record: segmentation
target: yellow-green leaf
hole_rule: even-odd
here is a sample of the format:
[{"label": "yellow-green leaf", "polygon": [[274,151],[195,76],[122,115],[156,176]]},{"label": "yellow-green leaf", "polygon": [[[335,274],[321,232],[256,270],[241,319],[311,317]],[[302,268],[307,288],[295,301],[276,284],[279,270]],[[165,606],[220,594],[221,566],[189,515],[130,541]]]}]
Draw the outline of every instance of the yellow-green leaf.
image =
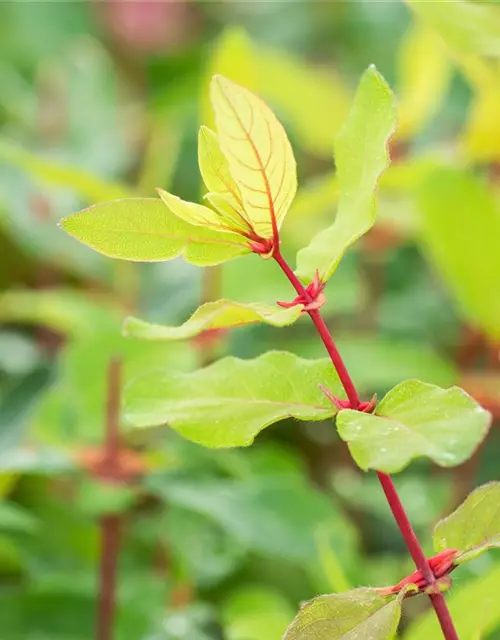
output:
[{"label": "yellow-green leaf", "polygon": [[222,153],[215,132],[203,125],[200,129],[198,139],[198,158],[201,175],[208,191],[224,195],[231,199],[241,209],[243,209],[243,205],[240,192],[236,183],[231,176],[226,158]]},{"label": "yellow-green leaf", "polygon": [[434,0],[430,2],[423,0],[407,0],[410,7],[424,20],[437,31],[450,47],[458,51],[471,52],[486,56],[500,57],[500,7],[482,2],[461,0]]},{"label": "yellow-green leaf", "polygon": [[124,321],[124,334],[131,337],[153,340],[183,340],[192,338],[207,330],[229,328],[262,322],[277,327],[283,327],[291,324],[299,318],[302,311],[301,305],[286,309],[270,305],[258,303],[240,303],[224,299],[207,303],[198,308],[190,318],[180,326],[166,326],[149,323],[131,316]]},{"label": "yellow-green leaf", "polygon": [[60,226],[70,235],[99,252],[110,257],[135,261],[158,261],[169,260],[182,255],[187,261],[199,266],[206,266],[218,264],[234,258],[250,251],[242,237],[235,234],[217,232],[188,224],[170,212],[160,199],[136,198],[108,202],[85,209],[62,220]]},{"label": "yellow-green leaf", "polygon": [[127,186],[111,181],[107,181],[87,171],[58,162],[51,159],[42,157],[5,140],[0,140],[0,159],[7,164],[17,167],[28,174],[34,179],[43,183],[72,190],[86,200],[91,201],[103,201],[118,198],[125,198],[131,195],[131,191]]},{"label": "yellow-green leaf", "polygon": [[183,200],[177,196],[162,189],[157,189],[157,192],[161,199],[167,206],[169,210],[182,220],[191,225],[199,226],[225,232],[227,230],[219,214],[215,211],[205,206],[195,203]]},{"label": "yellow-green leaf", "polygon": [[398,121],[397,138],[405,140],[411,138],[422,129],[438,108],[441,103],[448,88],[451,77],[451,66],[447,58],[444,54],[442,42],[434,32],[419,22],[415,22],[404,37],[397,60],[399,64],[398,111]]},{"label": "yellow-green leaf", "polygon": [[335,141],[335,157],[339,190],[339,202],[337,216],[334,224],[316,235],[308,246],[300,251],[297,256],[297,274],[306,281],[312,281],[317,268],[323,280],[327,280],[333,273],[347,249],[374,225],[376,213],[375,192],[380,176],[390,163],[386,145],[396,126],[396,110],[394,97],[389,87],[373,65],[362,76],[348,119]]},{"label": "yellow-green leaf", "polygon": [[500,86],[500,73],[497,78],[497,83],[488,88],[482,89],[477,92],[471,105],[465,130],[462,136],[462,142],[463,152],[469,160],[483,162],[492,162],[500,160]]},{"label": "yellow-green leaf", "polygon": [[489,549],[500,546],[500,482],[491,482],[474,490],[456,510],[437,524],[433,533],[434,548],[438,551],[451,548],[461,551],[461,555],[457,559],[457,563],[462,563],[473,559]]},{"label": "yellow-green leaf", "polygon": [[[354,640],[358,639],[371,640],[392,640],[397,630],[401,614],[402,594],[389,602],[378,593],[376,589],[366,588],[359,588],[345,593],[331,594],[319,596],[304,604],[284,635],[283,640]],[[408,591],[413,587],[409,584]]]},{"label": "yellow-green leaf", "polygon": [[231,176],[238,185],[248,219],[257,234],[267,238],[273,236],[273,225],[279,228],[295,195],[297,184],[295,161],[290,143],[282,126],[265,103],[246,89],[219,75],[213,78],[211,86],[211,97],[217,124],[217,135],[221,150],[227,160]]}]

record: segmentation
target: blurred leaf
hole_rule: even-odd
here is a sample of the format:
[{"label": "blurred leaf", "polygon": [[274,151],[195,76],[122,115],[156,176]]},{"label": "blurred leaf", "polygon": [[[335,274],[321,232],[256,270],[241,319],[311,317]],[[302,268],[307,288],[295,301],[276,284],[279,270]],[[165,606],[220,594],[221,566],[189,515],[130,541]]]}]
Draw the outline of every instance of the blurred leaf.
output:
[{"label": "blurred leaf", "polygon": [[500,8],[494,4],[481,3],[464,0],[435,0],[431,3],[420,0],[406,0],[410,7],[425,21],[436,30],[446,43],[454,49],[481,54],[487,56],[500,56]]},{"label": "blurred leaf", "polygon": [[331,69],[321,69],[316,66],[305,64],[301,58],[290,53],[272,49],[254,44],[254,55],[259,73],[259,90],[283,115],[287,124],[299,143],[305,150],[322,157],[330,158],[334,138],[338,133],[348,113],[351,99],[350,90],[342,78]]},{"label": "blurred leaf", "polygon": [[297,190],[296,165],[292,149],[283,127],[269,108],[256,96],[246,89],[219,75],[215,75],[211,84],[211,98],[217,125],[217,135],[221,150],[227,160],[229,171],[239,188],[247,219],[257,235],[267,238],[273,237],[275,224],[279,229]]},{"label": "blurred leaf", "polygon": [[103,332],[118,325],[120,314],[119,310],[103,297],[89,292],[81,292],[73,289],[55,288],[39,290],[25,289],[20,290],[12,289],[0,294],[0,321],[19,324],[38,325],[46,327],[65,336],[69,336],[73,338],[91,336],[97,327]]},{"label": "blurred leaf", "polygon": [[[0,330],[0,370],[14,377],[30,374],[40,364],[41,356],[40,351],[34,340],[29,337],[13,331],[4,331]],[[3,322],[2,313],[4,298],[3,294],[0,294],[0,322]]]},{"label": "blurred leaf", "polygon": [[73,168],[50,159],[41,157],[6,140],[0,138],[0,161],[21,169],[37,181],[72,190],[82,198],[90,202],[97,202],[116,199],[125,198],[131,195],[131,190],[124,185],[106,181],[93,174],[77,168]]},{"label": "blurred leaf", "polygon": [[[145,637],[144,640],[188,640],[213,640],[217,639],[221,636],[216,630],[217,628],[214,613],[208,605],[200,602],[196,602],[186,607],[168,610],[160,624],[156,625],[151,625],[153,628],[153,632]],[[136,640],[129,636],[126,640]]]},{"label": "blurred leaf", "polygon": [[102,441],[104,432],[108,366],[112,356],[121,358],[124,366],[123,375],[123,385],[140,375],[159,367],[168,367],[170,371],[189,370],[194,366],[195,353],[182,343],[151,343],[122,337],[119,323],[114,330],[103,331],[66,345],[60,357],[60,371],[58,384],[53,386],[46,395],[35,417],[35,434],[39,442],[53,445],[64,446]]},{"label": "blurred leaf", "polygon": [[398,597],[390,602],[380,596],[375,589],[359,588],[345,593],[324,595],[316,597],[303,605],[296,617],[285,633],[283,640],[335,640],[359,638],[364,638],[372,640],[391,640],[396,632],[401,614],[401,604],[402,598]]},{"label": "blurred leaf", "polygon": [[500,298],[492,295],[500,280],[500,255],[496,241],[500,235],[500,211],[483,181],[462,170],[442,169],[434,172],[424,182],[418,194],[418,201],[421,219],[423,245],[451,291],[466,319],[473,325],[477,326],[493,340],[500,338]]},{"label": "blurred leaf", "polygon": [[169,508],[165,521],[164,531],[161,535],[167,542],[176,559],[181,561],[187,571],[190,580],[194,580],[202,588],[213,587],[236,570],[246,558],[247,552],[246,546],[232,536],[217,523],[207,516],[182,508],[173,506]]},{"label": "blurred leaf", "polygon": [[372,469],[389,473],[402,471],[416,457],[425,456],[444,467],[459,465],[470,457],[488,431],[491,419],[491,415],[462,390],[457,387],[445,389],[415,380],[409,380],[396,386],[383,399],[377,407],[374,415],[348,409],[339,412],[337,419],[337,429],[342,439],[347,442],[351,453],[357,464],[364,470]]},{"label": "blurred leaf", "polygon": [[339,383],[328,359],[307,361],[285,352],[269,352],[253,360],[242,360],[231,357],[225,358],[210,366],[190,374],[179,374],[164,372],[152,373],[135,380],[127,389],[125,395],[125,417],[133,427],[159,426],[166,424],[188,439],[208,447],[224,447],[249,446],[261,429],[290,416],[302,420],[321,420],[333,415],[336,411],[318,387],[319,383],[327,384],[334,393],[340,392]]},{"label": "blurred leaf", "polygon": [[398,58],[399,74],[399,88],[397,93],[399,100],[397,138],[404,140],[410,139],[422,129],[436,112],[444,98],[451,78],[451,67],[443,51],[442,43],[433,31],[416,20],[405,35],[401,44]]},{"label": "blurred leaf", "polygon": [[287,600],[275,590],[261,586],[248,586],[232,592],[229,597],[223,602],[222,613],[222,618],[227,640],[275,640],[281,637],[294,613],[292,608]]},{"label": "blurred leaf", "polygon": [[[497,605],[498,594],[500,587],[500,566],[493,566],[491,570],[479,576],[469,583],[462,585],[447,596],[447,603],[458,634],[462,638],[471,638],[481,630],[485,638],[500,622],[500,609]],[[442,632],[434,612],[430,608],[427,613],[421,616],[410,624],[405,635],[405,640],[441,640]]]},{"label": "blurred leaf", "polygon": [[464,153],[469,160],[480,162],[492,162],[500,160],[500,126],[498,116],[500,109],[500,90],[498,86],[500,79],[499,73],[496,83],[484,90],[478,91],[475,95],[470,109],[469,116],[461,141]]},{"label": "blurred leaf", "polygon": [[376,210],[374,198],[374,193],[379,177],[389,164],[387,145],[388,140],[395,128],[396,120],[394,97],[389,87],[374,67],[370,67],[363,75],[349,116],[335,143],[335,158],[339,188],[339,205],[336,219],[333,225],[320,232],[307,247],[297,253],[297,271],[299,276],[311,282],[317,268],[323,280],[327,280],[332,274],[348,248],[359,238],[371,228],[375,221]]},{"label": "blurred leaf", "polygon": [[145,481],[147,488],[173,504],[203,515],[213,521],[251,550],[270,556],[288,559],[296,562],[313,561],[317,559],[315,536],[318,528],[328,528],[339,553],[347,557],[352,550],[354,535],[352,526],[342,513],[333,506],[330,498],[312,489],[300,478],[289,476],[266,476],[245,481],[223,480],[206,480],[201,484],[193,480],[178,480],[168,476],[152,476]]},{"label": "blurred leaf", "polygon": [[36,532],[38,525],[37,519],[30,514],[27,510],[12,502],[0,501],[0,530],[5,531],[20,531],[28,533]]},{"label": "blurred leaf", "polygon": [[185,323],[177,327],[152,324],[134,317],[125,318],[124,331],[125,336],[151,340],[185,340],[199,335],[205,331],[242,326],[255,323],[263,322],[272,326],[279,327],[290,325],[298,319],[302,312],[302,304],[285,310],[281,307],[266,305],[261,303],[245,304],[223,299],[207,303],[199,307]]},{"label": "blurred leaf", "polygon": [[68,233],[97,251],[110,257],[136,261],[160,261],[173,259],[181,255],[190,263],[200,266],[209,266],[229,260],[249,251],[244,238],[233,234],[216,232],[187,224],[171,213],[160,200],[145,198],[135,198],[115,201],[101,204],[79,212],[61,221],[60,226]]},{"label": "blurred leaf", "polygon": [[450,515],[439,522],[435,527],[433,537],[435,550],[456,549],[462,552],[455,562],[460,563],[469,561],[491,548],[500,547],[500,482],[491,482],[474,490],[458,508]]}]

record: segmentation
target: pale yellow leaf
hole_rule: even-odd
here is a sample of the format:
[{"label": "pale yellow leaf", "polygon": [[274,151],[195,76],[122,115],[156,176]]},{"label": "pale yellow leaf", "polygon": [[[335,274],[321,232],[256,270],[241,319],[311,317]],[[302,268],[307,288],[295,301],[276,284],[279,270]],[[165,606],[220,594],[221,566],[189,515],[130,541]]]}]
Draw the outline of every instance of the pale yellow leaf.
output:
[{"label": "pale yellow leaf", "polygon": [[438,36],[430,29],[416,21],[405,36],[401,45],[398,58],[399,64],[399,100],[397,137],[401,139],[409,139],[419,132],[434,114],[441,103],[448,88],[451,75],[451,65],[445,54],[442,42]]},{"label": "pale yellow leaf", "polygon": [[476,161],[488,162],[500,160],[500,87],[494,84],[487,90],[477,93],[471,108],[469,118],[462,140],[463,151],[468,159]]},{"label": "pale yellow leaf", "polygon": [[211,97],[216,119],[218,138],[221,150],[227,160],[230,172],[239,188],[247,216],[253,228],[258,235],[268,238],[273,236],[274,227],[279,228],[295,195],[297,186],[296,165],[292,149],[285,132],[282,126],[265,103],[246,89],[217,74],[213,79],[211,86]]}]

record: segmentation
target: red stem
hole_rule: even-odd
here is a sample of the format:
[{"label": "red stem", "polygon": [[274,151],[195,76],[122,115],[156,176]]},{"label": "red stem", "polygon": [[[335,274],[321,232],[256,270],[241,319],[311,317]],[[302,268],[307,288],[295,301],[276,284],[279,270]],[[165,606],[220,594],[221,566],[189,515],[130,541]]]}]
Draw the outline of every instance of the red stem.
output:
[{"label": "red stem", "polygon": [[[400,531],[417,568],[431,586],[437,582],[434,574],[419,542],[400,499],[393,481],[389,475],[381,472],[377,472],[378,478]],[[360,403],[359,396],[330,332],[319,310],[315,309],[307,311],[311,318],[322,340],[341,381],[353,409],[357,409]],[[436,593],[429,596],[439,621],[444,637],[448,640],[459,640],[444,597],[442,593]],[[311,297],[281,254],[277,245],[273,256],[276,261],[298,294],[308,301],[312,301]]]}]

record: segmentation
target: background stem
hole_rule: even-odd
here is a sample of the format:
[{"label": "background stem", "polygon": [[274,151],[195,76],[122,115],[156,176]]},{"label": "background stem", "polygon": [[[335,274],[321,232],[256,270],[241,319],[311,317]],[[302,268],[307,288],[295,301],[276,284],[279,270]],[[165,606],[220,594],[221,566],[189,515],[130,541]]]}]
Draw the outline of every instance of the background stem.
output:
[{"label": "background stem", "polygon": [[[435,584],[436,579],[427,559],[410,522],[392,479],[388,474],[377,472],[378,478],[402,536],[417,568],[430,585]],[[311,318],[324,345],[348,397],[352,409],[358,409],[360,402],[358,393],[319,309],[314,309],[307,312]],[[435,611],[445,638],[449,640],[459,640],[444,597],[442,593],[436,593],[429,596]],[[298,294],[302,296],[308,302],[313,301],[310,295],[281,254],[277,244],[273,256],[276,261]]]}]

